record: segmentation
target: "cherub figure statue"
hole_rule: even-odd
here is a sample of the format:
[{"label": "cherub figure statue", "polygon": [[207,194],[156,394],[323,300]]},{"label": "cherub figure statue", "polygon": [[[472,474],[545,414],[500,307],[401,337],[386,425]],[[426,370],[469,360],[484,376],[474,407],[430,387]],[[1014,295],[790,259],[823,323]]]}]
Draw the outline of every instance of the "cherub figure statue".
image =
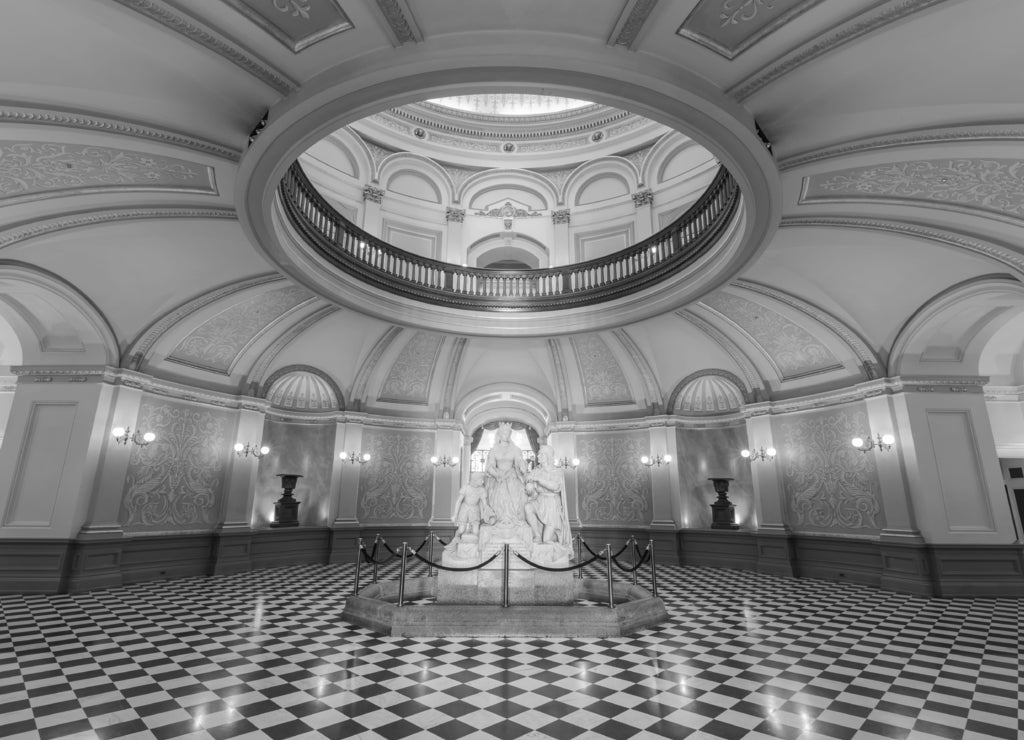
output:
[{"label": "cherub figure statue", "polygon": [[461,541],[464,535],[470,535],[475,539],[478,535],[481,522],[493,523],[496,518],[488,503],[485,483],[486,477],[483,472],[475,472],[471,474],[469,483],[461,488],[454,507],[453,521],[457,524],[457,528],[454,539]]}]

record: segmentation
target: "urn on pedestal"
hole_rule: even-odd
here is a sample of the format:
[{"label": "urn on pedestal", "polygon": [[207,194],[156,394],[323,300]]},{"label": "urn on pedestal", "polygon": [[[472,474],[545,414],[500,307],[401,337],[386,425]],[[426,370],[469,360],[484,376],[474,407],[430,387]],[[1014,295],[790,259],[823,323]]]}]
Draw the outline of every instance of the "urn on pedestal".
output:
[{"label": "urn on pedestal", "polygon": [[735,507],[727,498],[729,483],[732,479],[727,477],[713,477],[708,479],[713,483],[714,489],[718,496],[717,500],[711,504],[712,514],[712,520],[711,529],[726,529],[735,530],[740,528],[735,522]]},{"label": "urn on pedestal", "polygon": [[304,476],[297,474],[277,474],[282,479],[283,495],[275,504],[275,514],[274,521],[270,523],[270,527],[274,528],[294,526],[298,526],[298,507],[301,502],[294,499],[293,494],[298,479]]}]

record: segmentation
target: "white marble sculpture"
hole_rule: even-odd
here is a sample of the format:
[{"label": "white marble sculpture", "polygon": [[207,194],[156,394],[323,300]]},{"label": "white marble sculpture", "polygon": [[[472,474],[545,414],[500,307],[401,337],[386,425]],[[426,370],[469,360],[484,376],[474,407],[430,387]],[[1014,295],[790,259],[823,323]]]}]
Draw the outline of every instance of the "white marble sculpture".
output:
[{"label": "white marble sculpture", "polygon": [[[445,550],[448,556],[464,563],[477,562],[491,555],[507,543],[519,554],[543,565],[566,564],[573,555],[572,536],[569,527],[562,471],[554,465],[554,454],[551,446],[543,445],[538,456],[538,467],[528,472],[521,450],[511,439],[511,424],[499,424],[494,445],[488,455],[484,473],[473,473],[469,485],[460,490],[453,517],[457,527],[456,536]],[[482,475],[485,494],[481,493],[481,479]]]}]

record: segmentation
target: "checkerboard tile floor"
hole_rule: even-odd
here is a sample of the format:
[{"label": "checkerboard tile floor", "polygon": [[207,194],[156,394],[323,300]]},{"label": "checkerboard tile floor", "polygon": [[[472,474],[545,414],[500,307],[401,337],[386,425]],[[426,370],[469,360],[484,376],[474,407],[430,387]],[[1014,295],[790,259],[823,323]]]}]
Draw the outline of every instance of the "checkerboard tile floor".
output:
[{"label": "checkerboard tile floor", "polygon": [[157,582],[77,595],[0,597],[0,738],[305,738],[562,738],[906,739],[1024,737],[1024,675],[1019,635],[1024,618],[1024,600],[946,600],[917,598],[854,585],[778,578],[750,572],[688,567],[659,567],[659,590],[672,617],[669,622],[626,639],[388,639],[342,623],[338,617],[352,588],[353,567],[320,565],[272,569],[231,576]]}]

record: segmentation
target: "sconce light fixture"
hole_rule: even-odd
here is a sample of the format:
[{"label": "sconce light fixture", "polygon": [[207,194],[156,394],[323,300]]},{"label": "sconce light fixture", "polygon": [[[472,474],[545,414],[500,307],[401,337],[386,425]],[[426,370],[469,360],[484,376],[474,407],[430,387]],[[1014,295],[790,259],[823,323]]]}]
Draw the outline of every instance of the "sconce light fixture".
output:
[{"label": "sconce light fixture", "polygon": [[561,468],[570,469],[574,469],[578,467],[580,463],[579,457],[570,459],[567,457],[563,457],[554,461],[555,466]]},{"label": "sconce light fixture", "polygon": [[343,461],[349,464],[363,464],[369,462],[371,459],[371,453],[361,453],[353,451],[349,452],[344,451],[339,453],[339,458]]},{"label": "sconce light fixture", "polygon": [[663,464],[668,464],[672,462],[672,455],[657,455],[653,458],[645,455],[640,458],[640,462],[644,465],[648,467],[656,466],[659,467]]},{"label": "sconce light fixture", "polygon": [[778,451],[773,447],[766,448],[762,447],[756,450],[744,449],[739,452],[743,458],[752,460],[753,461],[770,461],[774,459]]},{"label": "sconce light fixture", "polygon": [[869,434],[866,441],[860,437],[855,437],[850,441],[853,447],[865,453],[876,448],[880,451],[886,451],[890,450],[895,442],[895,437],[891,434],[876,434],[873,438]]},{"label": "sconce light fixture", "polygon": [[269,453],[270,449],[267,445],[258,446],[253,444],[237,442],[233,448],[237,456],[243,456],[247,457],[251,455],[257,459]]},{"label": "sconce light fixture", "polygon": [[446,455],[440,456],[435,455],[430,457],[430,462],[436,467],[455,467],[459,462],[459,456],[453,456],[450,457]]},{"label": "sconce light fixture", "polygon": [[137,430],[133,433],[130,427],[116,427],[112,429],[113,436],[115,444],[127,445],[129,441],[138,446],[146,446],[156,439],[155,433],[149,432],[142,434]]}]

